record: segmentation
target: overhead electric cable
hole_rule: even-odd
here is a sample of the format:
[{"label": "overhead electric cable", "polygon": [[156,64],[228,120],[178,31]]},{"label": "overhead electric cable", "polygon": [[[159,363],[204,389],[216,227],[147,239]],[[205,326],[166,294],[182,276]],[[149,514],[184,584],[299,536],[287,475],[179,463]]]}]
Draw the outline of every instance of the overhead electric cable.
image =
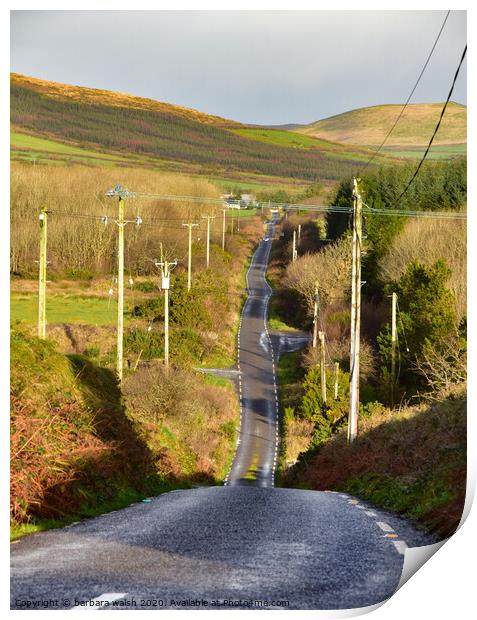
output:
[{"label": "overhead electric cable", "polygon": [[424,65],[405,103],[391,128],[380,145],[361,170],[365,170],[381,150],[399,121],[401,118],[425,71],[427,67],[435,49],[450,13],[450,9],[446,15],[436,38]]},{"label": "overhead electric cable", "polygon": [[454,77],[447,99],[444,105],[439,118],[438,122],[430,140],[426,150],[417,168],[409,182],[404,190],[397,199],[396,203],[403,197],[416,177],[428,153],[439,128],[446,109],[452,95],[455,84],[465,57],[467,50],[467,44],[464,49],[463,53],[456,71]]},{"label": "overhead electric cable", "polygon": [[[369,206],[363,200],[363,214],[387,216],[394,216],[445,219],[467,219],[467,213],[460,211],[426,211],[391,208],[377,209]],[[328,206],[322,205],[286,203],[272,203],[267,201],[262,205],[282,209],[288,212],[307,211],[311,214],[326,213],[351,213],[353,208],[335,205]],[[181,224],[185,218],[181,217],[155,217],[142,219],[138,217],[127,221],[132,223],[156,227],[181,229]],[[48,213],[69,218],[74,218],[95,220],[107,225],[109,220],[115,221],[115,216],[105,214],[81,213],[52,209]],[[174,196],[168,195],[166,199],[186,200],[200,203],[204,199],[199,196]],[[240,216],[241,222],[256,218],[260,214]],[[235,218],[231,212],[225,219],[229,221]],[[208,200],[223,203],[220,199],[206,199]],[[151,197],[165,197],[160,195],[147,195]],[[134,196],[143,196],[140,192]]]}]

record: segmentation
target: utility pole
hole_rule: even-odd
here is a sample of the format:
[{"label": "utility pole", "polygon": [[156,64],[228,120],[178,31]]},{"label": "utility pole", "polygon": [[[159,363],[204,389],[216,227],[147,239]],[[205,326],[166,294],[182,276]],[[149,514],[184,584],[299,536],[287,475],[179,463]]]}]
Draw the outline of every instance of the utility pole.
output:
[{"label": "utility pole", "polygon": [[351,342],[350,351],[350,409],[348,423],[348,443],[352,444],[357,437],[358,429],[359,399],[360,344],[361,287],[361,258],[362,236],[362,201],[359,191],[359,179],[355,178],[353,192],[353,245],[352,268],[352,289],[351,312],[351,329],[350,338]]},{"label": "utility pole", "polygon": [[296,232],[294,229],[293,233],[293,237],[292,256],[292,262],[295,262],[297,258],[296,241]]},{"label": "utility pole", "polygon": [[214,217],[216,216],[212,216],[208,215],[206,216],[202,216],[203,219],[207,219],[207,231],[206,252],[206,265],[207,269],[209,268],[210,258],[210,220],[215,218]]},{"label": "utility pole", "polygon": [[321,386],[322,400],[324,405],[326,406],[327,399],[326,390],[326,369],[325,346],[325,334],[322,330],[318,333],[320,344],[320,368]]},{"label": "utility pole", "polygon": [[392,296],[392,311],[391,334],[391,400],[391,408],[394,404],[394,392],[396,377],[395,367],[396,365],[396,355],[397,333],[396,310],[397,312],[397,294],[393,292],[391,298]]},{"label": "utility pole", "polygon": [[47,211],[44,206],[41,210],[39,217],[40,233],[40,246],[39,269],[39,285],[38,308],[38,337],[42,339],[46,339],[46,279],[47,257]]},{"label": "utility pole", "polygon": [[318,313],[319,297],[318,288],[316,284],[315,286],[314,311],[313,326],[313,337],[312,344],[313,348],[317,348],[318,326]]},{"label": "utility pole", "polygon": [[298,224],[298,245],[300,244],[301,240],[301,224]]},{"label": "utility pole", "polygon": [[334,390],[334,399],[337,400],[338,398],[339,377],[339,368],[340,370],[339,362],[335,362],[335,371]]},{"label": "utility pole", "polygon": [[122,382],[123,370],[123,352],[124,308],[124,228],[125,228],[124,213],[125,209],[123,196],[119,196],[119,205],[117,225],[118,225],[118,305],[117,328],[117,373],[119,381]]},{"label": "utility pole", "polygon": [[233,208],[231,211],[231,235],[235,234],[234,233],[234,225]]},{"label": "utility pole", "polygon": [[225,242],[226,222],[226,214],[227,208],[223,208],[222,210],[223,214],[223,219],[222,238],[222,249],[224,252],[225,248]]},{"label": "utility pole", "polygon": [[164,332],[165,336],[164,349],[164,363],[167,370],[169,366],[169,299],[170,277],[170,270],[177,265],[177,260],[170,262],[163,259],[162,252],[162,247],[161,250],[161,261],[155,261],[155,267],[161,269],[162,278],[161,287],[164,292]]},{"label": "utility pole", "polygon": [[125,198],[134,197],[134,193],[119,185],[105,193],[107,197],[118,197],[118,218],[116,221],[118,228],[118,303],[117,326],[117,350],[116,371],[118,380],[121,385],[123,375],[123,344],[124,322],[124,229],[127,223],[135,222],[138,226],[143,222],[139,216],[134,220],[125,220]]},{"label": "utility pole", "polygon": [[195,223],[187,223],[181,225],[189,228],[189,232],[188,255],[188,291],[192,290],[191,289],[191,274],[192,252],[192,228],[199,225]]}]

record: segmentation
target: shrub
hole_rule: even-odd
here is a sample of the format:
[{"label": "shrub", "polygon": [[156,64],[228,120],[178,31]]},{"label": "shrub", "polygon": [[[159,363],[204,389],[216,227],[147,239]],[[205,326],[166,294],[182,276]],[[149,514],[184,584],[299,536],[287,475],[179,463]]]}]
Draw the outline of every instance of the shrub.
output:
[{"label": "shrub", "polygon": [[[445,287],[450,271],[443,261],[436,261],[433,266],[427,267],[415,261],[409,265],[401,278],[393,285],[389,285],[388,292],[394,291],[398,294],[399,318],[397,329],[400,345],[400,360],[401,380],[405,386],[415,390],[422,382],[415,370],[415,364],[421,361],[426,348],[437,346],[446,339],[447,335],[456,330],[456,319],[453,294]],[[383,376],[388,378],[391,356],[391,336],[390,325],[388,324],[378,337],[379,350],[384,366],[382,370]]]},{"label": "shrub", "polygon": [[334,381],[334,376],[328,372],[326,381],[327,393],[327,401],[325,405],[322,398],[320,368],[316,366],[310,369],[305,376],[303,383],[303,395],[298,410],[302,417],[313,422],[314,430],[312,445],[317,446],[337,432],[347,421],[349,409],[349,374],[341,372],[339,376],[339,395],[337,400],[333,399]]},{"label": "shrub", "polygon": [[148,280],[144,281],[140,281],[135,283],[135,288],[139,291],[146,293],[157,291],[157,287],[152,281]]},{"label": "shrub", "polygon": [[156,330],[152,330],[148,331],[147,329],[134,327],[125,331],[124,336],[124,348],[126,356],[134,354],[139,355],[144,359],[148,359],[163,358],[164,354],[164,334]]},{"label": "shrub", "polygon": [[75,280],[85,280],[89,281],[93,279],[95,274],[91,270],[79,268],[69,268],[65,270],[65,275],[68,279]]},{"label": "shrub", "polygon": [[158,467],[164,475],[187,476],[197,480],[217,482],[224,476],[233,452],[238,409],[234,392],[230,388],[207,384],[207,377],[183,368],[171,367],[167,370],[162,366],[157,365],[142,368],[125,379],[123,389],[128,410],[139,432],[156,458]]},{"label": "shrub", "polygon": [[459,321],[466,314],[467,290],[466,222],[449,220],[444,222],[430,219],[410,219],[405,225],[401,232],[396,236],[379,262],[379,266],[381,277],[387,283],[398,280],[404,273],[411,262],[418,261],[429,267],[441,258],[451,270],[446,285],[454,295],[456,315]]}]

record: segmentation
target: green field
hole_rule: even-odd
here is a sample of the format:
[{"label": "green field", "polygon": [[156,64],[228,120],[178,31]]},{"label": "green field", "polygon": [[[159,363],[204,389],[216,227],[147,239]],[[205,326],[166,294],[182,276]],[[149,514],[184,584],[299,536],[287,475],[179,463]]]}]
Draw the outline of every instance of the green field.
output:
[{"label": "green field", "polygon": [[[16,131],[14,127],[10,133],[11,159],[15,161],[25,161],[32,163],[54,165],[59,165],[76,163],[101,166],[120,166],[124,165],[159,168],[164,168],[181,171],[181,166],[176,162],[170,162],[149,157],[136,155],[130,156],[102,152],[31,135]],[[240,180],[240,172],[236,178],[230,178],[210,177],[208,180],[226,193],[232,190],[247,191],[269,191],[271,186],[275,190],[282,189],[287,192],[300,191],[307,186],[306,182],[296,183],[290,183],[288,179],[281,180],[271,176],[246,174],[247,181]],[[188,174],[203,176],[197,167],[196,171],[190,170]]]},{"label": "green field", "polygon": [[[449,159],[453,157],[459,157],[466,156],[467,152],[467,144],[451,144],[449,145],[433,145],[430,150],[427,156],[427,159],[438,160]],[[404,149],[397,147],[386,147],[382,150],[393,156],[412,159],[420,159],[423,155],[425,151],[425,147],[419,147]]]},{"label": "green field", "polygon": [[255,177],[252,175],[247,175],[247,178],[253,178],[253,181],[242,181],[238,179],[230,178],[209,177],[208,180],[225,192],[230,192],[234,190],[239,190],[244,192],[249,191],[274,191],[283,190],[288,193],[299,192],[306,188],[309,184],[305,182],[297,183],[289,183],[286,178],[282,180],[275,178],[266,176],[260,177]]},{"label": "green field", "polygon": [[[47,299],[46,305],[47,323],[59,323],[101,325],[115,324],[117,313],[117,306],[116,301],[103,298],[71,295],[49,295]],[[38,318],[38,299],[37,295],[12,294],[10,303],[11,321],[24,321],[28,323],[35,323]]]},{"label": "green field", "polygon": [[102,165],[110,165],[114,163],[127,163],[129,158],[117,155],[102,153],[98,151],[88,149],[22,133],[12,130],[10,133],[10,141],[12,152],[16,158],[33,160],[50,159],[52,155],[61,156],[59,160],[64,161],[65,157],[69,160],[80,160],[94,163],[96,159]]},{"label": "green field", "polygon": [[[327,156],[325,157],[340,160],[344,158],[349,161],[366,162],[369,158],[372,152],[365,147],[353,146],[347,146],[307,135],[285,130],[257,128],[250,128],[230,130],[239,135],[272,145],[303,150],[315,150]],[[394,155],[390,151],[389,155]]]},{"label": "green field", "polygon": [[304,149],[322,148],[344,148],[327,141],[301,134],[294,133],[286,130],[254,128],[241,128],[237,129],[232,129],[233,133],[257,140],[266,143],[281,146]]}]

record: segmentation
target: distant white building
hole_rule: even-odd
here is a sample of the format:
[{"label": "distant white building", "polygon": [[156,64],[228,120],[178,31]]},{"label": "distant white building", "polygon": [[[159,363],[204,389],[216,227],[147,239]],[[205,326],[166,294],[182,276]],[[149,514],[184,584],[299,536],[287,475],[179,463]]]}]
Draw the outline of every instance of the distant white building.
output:
[{"label": "distant white building", "polygon": [[252,207],[257,205],[257,200],[255,195],[253,194],[242,194],[241,197],[240,203],[242,207],[243,208]]},{"label": "distant white building", "polygon": [[221,196],[221,197],[227,207],[233,209],[246,209],[247,207],[256,206],[256,196],[252,194],[242,194],[239,201],[233,194],[225,194]]}]

